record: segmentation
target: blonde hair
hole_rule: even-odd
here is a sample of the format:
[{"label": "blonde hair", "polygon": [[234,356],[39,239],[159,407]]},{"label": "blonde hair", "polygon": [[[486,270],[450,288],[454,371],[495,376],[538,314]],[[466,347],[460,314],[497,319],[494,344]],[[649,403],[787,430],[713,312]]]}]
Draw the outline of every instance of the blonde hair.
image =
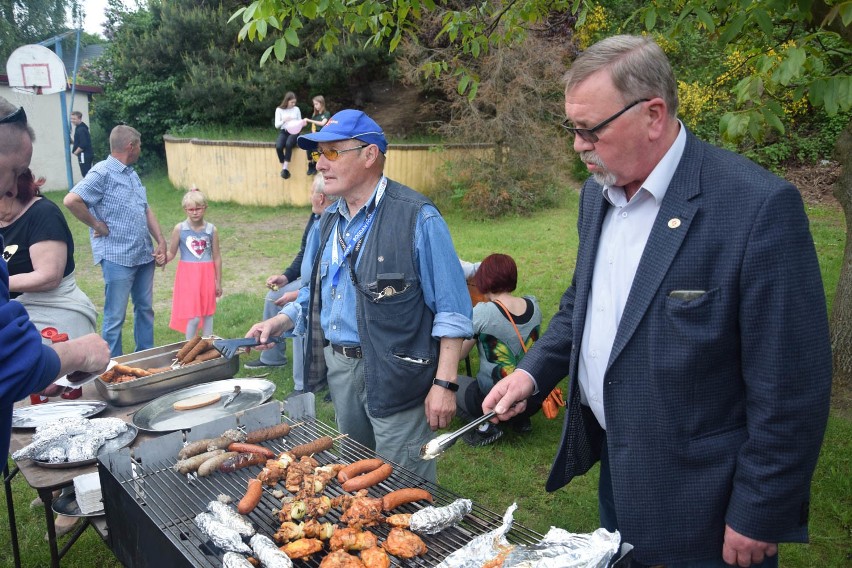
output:
[{"label": "blonde hair", "polygon": [[197,187],[193,186],[185,193],[182,199],[182,207],[187,208],[192,206],[201,207],[207,207],[207,201],[204,195]]},{"label": "blonde hair", "polygon": [[312,102],[319,102],[322,108],[323,113],[327,110],[325,101],[324,96],[320,95],[319,95],[312,97]]}]

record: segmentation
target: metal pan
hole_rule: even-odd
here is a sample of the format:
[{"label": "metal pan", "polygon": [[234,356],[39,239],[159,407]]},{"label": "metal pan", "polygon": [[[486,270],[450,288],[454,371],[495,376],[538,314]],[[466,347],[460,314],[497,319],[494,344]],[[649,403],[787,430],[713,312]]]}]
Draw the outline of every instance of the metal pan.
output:
[{"label": "metal pan", "polygon": [[107,407],[107,403],[102,401],[88,400],[78,400],[74,401],[57,401],[13,409],[12,422],[12,428],[35,428],[43,424],[66,418],[80,417],[87,418],[97,415]]},{"label": "metal pan", "polygon": [[[131,424],[127,424],[127,428],[124,432],[113,438],[105,441],[100,447],[98,451],[98,455],[111,453],[130,445],[135,439],[138,434],[138,428]],[[97,462],[97,457],[86,460],[53,463],[36,460],[32,460],[34,464],[47,469],[67,469],[85,466],[93,464]]]},{"label": "metal pan", "polygon": [[[255,407],[267,401],[274,394],[276,387],[271,381],[253,378],[236,378],[216,381],[188,387],[157,398],[138,410],[133,416],[133,424],[143,430],[153,432],[166,432],[189,428],[234,414],[239,411]],[[172,404],[190,397],[218,392],[221,396],[220,400],[207,406],[189,410],[175,410]],[[235,398],[225,409],[224,405],[228,395],[233,393],[236,386],[240,386],[240,396]]]}]

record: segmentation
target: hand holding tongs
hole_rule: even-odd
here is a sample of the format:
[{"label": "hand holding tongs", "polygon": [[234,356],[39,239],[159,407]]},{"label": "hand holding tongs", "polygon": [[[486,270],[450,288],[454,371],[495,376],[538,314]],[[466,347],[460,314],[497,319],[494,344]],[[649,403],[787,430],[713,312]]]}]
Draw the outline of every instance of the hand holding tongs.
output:
[{"label": "hand holding tongs", "polygon": [[464,426],[453,432],[440,435],[421,447],[420,452],[420,458],[424,460],[430,460],[436,458],[448,449],[465,433],[479,426],[497,415],[496,411],[492,411],[470,422]]},{"label": "hand holding tongs", "polygon": [[[249,338],[233,339],[218,339],[213,341],[213,347],[221,353],[226,358],[230,359],[236,355],[240,348],[257,346],[265,344],[250,336]],[[267,339],[266,344],[271,343],[280,343],[285,340],[285,336],[274,336]]]}]

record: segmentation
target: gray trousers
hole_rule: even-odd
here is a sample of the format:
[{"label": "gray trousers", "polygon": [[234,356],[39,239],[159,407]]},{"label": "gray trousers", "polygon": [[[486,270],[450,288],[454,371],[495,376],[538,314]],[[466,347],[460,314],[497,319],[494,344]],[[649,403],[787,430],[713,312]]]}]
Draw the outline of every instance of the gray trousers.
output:
[{"label": "gray trousers", "polygon": [[370,415],[367,409],[365,382],[365,365],[363,359],[349,359],[333,351],[330,345],[323,349],[328,371],[328,385],[335,411],[338,429],[354,440],[373,450],[378,454],[416,473],[432,483],[436,483],[436,460],[423,461],[419,456],[420,448],[434,437],[427,421],[423,404],[381,419]]},{"label": "gray trousers", "polygon": [[[304,336],[295,336],[293,340],[292,366],[294,383],[294,388],[298,390],[304,390]],[[263,320],[268,319],[278,314],[281,309],[273,303],[287,292],[298,290],[301,286],[301,280],[297,279],[276,291],[269,290],[264,301]],[[267,350],[261,352],[260,360],[267,365],[284,365],[288,362],[286,354],[286,343],[282,342]]]}]

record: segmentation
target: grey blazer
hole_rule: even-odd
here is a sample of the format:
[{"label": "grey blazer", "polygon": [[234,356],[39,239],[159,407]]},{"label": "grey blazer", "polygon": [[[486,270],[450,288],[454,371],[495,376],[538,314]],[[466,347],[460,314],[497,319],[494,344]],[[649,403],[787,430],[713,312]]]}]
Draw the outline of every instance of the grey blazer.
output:
[{"label": "grey blazer", "polygon": [[[646,565],[720,556],[725,524],[752,538],[769,542],[806,541],[810,484],[828,416],[832,366],[825,298],[818,263],[801,198],[795,187],[740,156],[706,144],[687,131],[686,149],[669,187],[643,253],[616,337],[604,381],[604,405],[607,418],[607,440],[618,523],[624,540],[635,546],[635,558]],[[577,379],[579,349],[602,220],[608,206],[597,183],[589,179],[582,189],[578,221],[579,245],[574,276],[548,328],[521,363],[546,393],[567,374],[570,378],[568,408],[562,438],[546,487],[551,492],[588,470],[599,458],[603,432],[588,407],[581,405]],[[697,298],[683,298],[685,291],[703,291]]]}]

